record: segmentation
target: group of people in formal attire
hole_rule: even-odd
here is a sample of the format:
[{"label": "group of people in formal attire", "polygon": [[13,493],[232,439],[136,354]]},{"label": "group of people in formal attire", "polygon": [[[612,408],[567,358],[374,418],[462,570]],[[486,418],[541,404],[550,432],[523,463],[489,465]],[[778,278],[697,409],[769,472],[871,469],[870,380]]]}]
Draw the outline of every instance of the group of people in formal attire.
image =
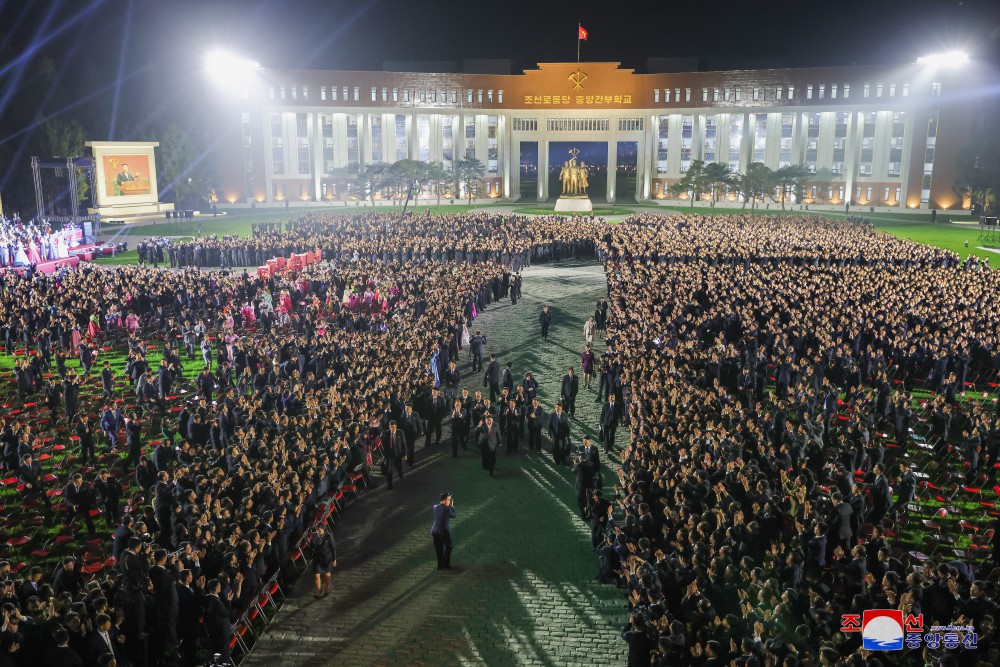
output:
[{"label": "group of people in formal attire", "polygon": [[[626,590],[631,664],[877,664],[854,637],[837,632],[841,614],[868,608],[900,608],[933,622],[975,624],[981,656],[993,646],[995,582],[959,558],[920,560],[894,549],[917,486],[916,469],[879,432],[904,452],[918,447],[912,428],[926,418],[932,436],[923,444],[961,458],[969,482],[991,472],[997,459],[997,407],[968,390],[995,381],[998,362],[997,280],[986,265],[961,261],[952,253],[875,234],[868,226],[796,216],[636,216],[617,225],[552,216],[537,219],[488,212],[433,217],[363,212],[356,215],[306,214],[280,225],[260,223],[250,239],[209,240],[174,270],[148,266],[86,268],[54,276],[0,275],[0,329],[18,367],[5,396],[36,405],[0,421],[4,473],[17,479],[26,503],[52,517],[112,532],[112,561],[95,577],[83,576],[83,533],[68,554],[47,566],[0,560],[0,665],[55,664],[193,664],[201,650],[229,656],[232,625],[273,575],[285,582],[294,549],[306,535],[316,597],[328,594],[338,555],[332,535],[311,525],[332,491],[380,467],[390,489],[417,464],[419,438],[436,444],[450,425],[452,452],[479,446],[485,470],[495,475],[497,451],[540,450],[547,434],[555,461],[574,467],[579,510],[589,523],[601,579]],[[519,297],[521,267],[595,252],[607,268],[608,292],[583,330],[580,373],[567,369],[551,412],[538,405],[536,379],[487,354],[488,343],[473,321],[491,302]],[[268,255],[317,250],[324,263],[264,278],[239,270],[197,271],[216,250],[234,253],[227,263],[254,265],[251,247]],[[570,430],[581,390],[593,382],[601,408],[599,438],[570,447]],[[443,492],[431,529],[441,570],[450,568],[452,495]],[[53,437],[82,462],[61,470],[34,455],[51,451]],[[465,388],[460,353],[467,349],[478,387]],[[123,373],[104,361],[123,352],[128,360]],[[935,391],[924,406],[913,397],[918,388]],[[538,321],[546,336],[553,323],[543,310]],[[597,336],[606,336],[607,352],[593,352]]]},{"label": "group of people in formal attire", "polygon": [[[623,587],[628,598],[629,621],[623,633],[631,665],[803,665],[976,664],[996,646],[997,543],[974,558],[944,548],[926,555],[913,546],[901,550],[915,496],[935,464],[924,464],[950,451],[961,471],[960,485],[996,485],[994,464],[1000,451],[1000,409],[992,392],[1000,366],[995,299],[999,279],[984,263],[960,261],[954,253],[876,233],[869,226],[796,216],[676,216],[641,215],[605,230],[598,246],[609,279],[608,355],[621,365],[631,440],[621,455],[613,502],[595,496],[590,512],[613,517],[594,538],[600,579]],[[868,609],[896,609],[922,619],[924,630],[936,625],[974,625],[978,650],[946,651],[925,644],[894,655],[863,651],[860,633],[841,632],[843,614],[859,614]]]}]

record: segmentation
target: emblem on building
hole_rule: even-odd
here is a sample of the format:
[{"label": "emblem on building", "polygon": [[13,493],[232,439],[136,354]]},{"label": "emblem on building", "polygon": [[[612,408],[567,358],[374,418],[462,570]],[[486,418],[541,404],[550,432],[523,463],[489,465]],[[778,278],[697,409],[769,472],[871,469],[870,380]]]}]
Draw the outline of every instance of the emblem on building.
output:
[{"label": "emblem on building", "polygon": [[587,78],[587,74],[578,69],[567,77],[574,85],[574,90],[582,90],[582,84]]}]

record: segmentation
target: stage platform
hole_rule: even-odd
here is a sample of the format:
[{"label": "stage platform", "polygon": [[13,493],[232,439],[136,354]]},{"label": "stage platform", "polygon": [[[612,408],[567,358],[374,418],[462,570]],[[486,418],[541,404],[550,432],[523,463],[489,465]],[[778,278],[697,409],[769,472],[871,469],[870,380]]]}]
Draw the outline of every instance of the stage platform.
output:
[{"label": "stage platform", "polygon": [[[94,244],[85,244],[76,247],[69,251],[70,257],[60,259],[43,261],[35,265],[35,272],[42,274],[49,274],[54,273],[64,267],[77,267],[81,261],[88,261],[94,258],[98,253],[98,247]],[[0,273],[7,271],[14,271],[22,274],[26,272],[28,267],[20,266],[16,267],[0,267]]]}]

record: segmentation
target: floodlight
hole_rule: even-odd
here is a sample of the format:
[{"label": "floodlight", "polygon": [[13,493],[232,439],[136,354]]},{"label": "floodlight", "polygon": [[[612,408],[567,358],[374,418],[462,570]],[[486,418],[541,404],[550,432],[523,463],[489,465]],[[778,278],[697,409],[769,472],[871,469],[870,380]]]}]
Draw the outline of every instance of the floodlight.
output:
[{"label": "floodlight", "polygon": [[260,64],[227,51],[216,49],[208,53],[205,59],[206,69],[211,76],[226,79],[245,76],[252,71],[260,68]]},{"label": "floodlight", "polygon": [[917,59],[917,64],[935,67],[953,67],[962,65],[968,62],[969,58],[968,54],[963,51],[956,50],[949,51],[926,55]]}]

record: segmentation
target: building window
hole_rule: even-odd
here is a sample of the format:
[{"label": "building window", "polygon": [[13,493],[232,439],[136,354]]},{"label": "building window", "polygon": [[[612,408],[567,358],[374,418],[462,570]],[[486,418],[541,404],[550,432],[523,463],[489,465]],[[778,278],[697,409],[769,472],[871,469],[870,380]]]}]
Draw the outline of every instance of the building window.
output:
[{"label": "building window", "polygon": [[807,99],[812,99],[813,97],[813,86],[814,85],[811,84],[807,85],[807,96],[806,94]]},{"label": "building window", "polygon": [[708,89],[703,87],[702,92],[702,101],[707,103],[708,99]]},{"label": "building window", "polygon": [[490,89],[486,92],[488,93],[487,98],[489,104],[493,104],[494,97],[493,93],[494,93],[493,89]]},{"label": "building window", "polygon": [[732,94],[732,89],[728,88],[726,88],[724,92],[724,101],[728,102],[731,100]]},{"label": "building window", "polygon": [[381,101],[384,103],[388,102],[388,88],[384,87],[381,90]]},{"label": "building window", "polygon": [[734,90],[734,95],[736,103],[741,101],[741,99],[742,88],[738,87]]},{"label": "building window", "polygon": [[499,133],[498,124],[499,120],[498,116],[488,116],[487,121],[487,127],[488,131],[487,138],[487,162],[486,160],[487,173],[491,174],[495,174],[499,173],[499,163],[498,154],[499,146],[498,137]]},{"label": "building window", "polygon": [[681,100],[681,89],[679,88],[675,88],[674,91],[674,99],[678,104]]},{"label": "building window", "polygon": [[405,103],[409,103],[410,101],[410,89],[406,88],[408,89],[403,89],[403,102]]},{"label": "building window", "polygon": [[866,187],[866,201],[870,202],[872,200],[872,196],[873,190],[871,186]]},{"label": "building window", "polygon": [[663,88],[663,99],[664,103],[670,103],[671,99],[671,91],[669,88],[665,88],[664,90]]},{"label": "building window", "polygon": [[424,162],[429,162],[430,158],[430,123],[428,115],[419,115],[416,117],[417,127],[417,160]]},{"label": "building window", "polygon": [[473,90],[471,89],[467,89],[466,92],[466,103],[471,104],[473,103]]},{"label": "building window", "polygon": [[321,86],[320,89],[320,95],[321,101],[326,101],[327,97],[326,86]]},{"label": "building window", "polygon": [[308,136],[308,115],[304,113],[298,113],[296,116],[296,136],[301,138]]},{"label": "building window", "polygon": [[395,116],[395,161],[406,159],[407,155],[406,122],[406,116],[400,114]]},{"label": "building window", "polygon": [[371,148],[368,161],[374,163],[383,162],[383,144],[382,119],[382,115],[370,115],[369,122],[371,137]]},{"label": "building window", "polygon": [[783,88],[782,86],[777,86],[775,90],[776,90],[776,95],[775,95],[777,100],[782,100]]},{"label": "building window", "polygon": [[654,103],[659,103],[660,101],[660,93],[659,89],[654,89],[653,94],[653,99]]},{"label": "building window", "polygon": [[360,88],[359,86],[355,86],[353,90],[353,99],[356,103],[360,101]]},{"label": "building window", "polygon": [[794,98],[794,91],[795,89],[793,85],[789,85],[788,88],[788,92],[787,99],[789,100],[793,100]]},{"label": "building window", "polygon": [[477,93],[477,100],[478,104],[482,104],[483,102],[483,90],[478,88]]},{"label": "building window", "polygon": [[720,99],[720,92],[719,88],[714,88],[713,91],[713,102],[718,102]]},{"label": "building window", "polygon": [[894,201],[898,203],[900,201],[901,193],[901,189],[902,188],[898,187],[895,190],[895,196]]},{"label": "building window", "polygon": [[685,88],[685,102],[690,102],[691,100],[691,88]]},{"label": "building window", "polygon": [[331,101],[337,101],[338,99],[338,88],[335,86],[331,86],[330,91],[330,97]]},{"label": "building window", "polygon": [[757,100],[758,102],[759,94],[759,88],[755,86],[752,90],[752,100],[756,102]]},{"label": "building window", "polygon": [[302,95],[304,100],[308,100],[309,98],[308,86],[303,86],[302,89]]},{"label": "building window", "polygon": [[889,84],[888,92],[888,96],[890,97],[894,97],[895,96],[896,86],[895,84]]},{"label": "building window", "polygon": [[498,102],[499,104],[503,104],[503,95],[504,91],[501,89],[499,90],[498,91]]},{"label": "building window", "polygon": [[396,103],[399,101],[398,88],[393,88],[392,91],[392,102]]},{"label": "building window", "polygon": [[876,95],[877,99],[882,97],[883,89],[883,84],[879,83],[877,84],[876,85]]},{"label": "building window", "polygon": [[838,84],[831,84],[831,99],[837,99],[838,88]]},{"label": "building window", "polygon": [[455,106],[458,102],[458,91],[456,90],[451,90],[450,93],[450,103]]},{"label": "building window", "polygon": [[286,97],[286,90],[284,86],[280,86],[280,99],[285,101]]},{"label": "building window", "polygon": [[342,96],[343,101],[347,102],[349,100],[348,87],[349,86],[343,86],[342,91],[343,95]]},{"label": "building window", "polygon": [[907,97],[909,92],[909,84],[905,82],[902,86],[902,95],[903,97]]},{"label": "building window", "polygon": [[297,87],[292,85],[291,90],[291,99],[293,100],[297,100]]},{"label": "building window", "polygon": [[941,90],[942,84],[938,82],[934,82],[932,85],[932,96],[941,96]]},{"label": "building window", "polygon": [[818,98],[820,99],[824,99],[825,97],[825,84],[819,84],[818,89]]},{"label": "building window", "polygon": [[850,95],[850,84],[846,83],[843,86],[843,98],[845,99],[849,99]]},{"label": "building window", "polygon": [[870,91],[871,87],[869,83],[865,83],[863,89],[863,97],[865,98],[869,98],[870,96]]}]

